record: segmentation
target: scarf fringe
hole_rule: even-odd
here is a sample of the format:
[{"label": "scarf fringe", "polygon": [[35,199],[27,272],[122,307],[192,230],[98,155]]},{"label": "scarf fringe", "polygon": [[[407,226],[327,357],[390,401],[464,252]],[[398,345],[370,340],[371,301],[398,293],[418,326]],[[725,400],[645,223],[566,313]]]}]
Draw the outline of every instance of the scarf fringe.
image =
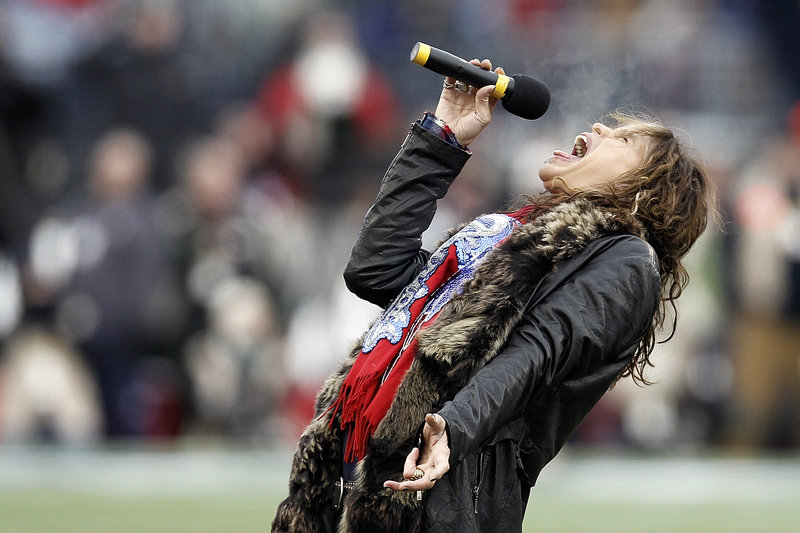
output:
[{"label": "scarf fringe", "polygon": [[348,432],[347,440],[344,452],[344,459],[348,462],[356,462],[366,457],[368,440],[376,428],[362,412],[362,408],[365,403],[374,397],[380,385],[380,374],[371,374],[359,377],[354,385],[343,385],[338,397],[329,410],[332,411],[331,422],[332,427],[338,411],[340,428]]}]

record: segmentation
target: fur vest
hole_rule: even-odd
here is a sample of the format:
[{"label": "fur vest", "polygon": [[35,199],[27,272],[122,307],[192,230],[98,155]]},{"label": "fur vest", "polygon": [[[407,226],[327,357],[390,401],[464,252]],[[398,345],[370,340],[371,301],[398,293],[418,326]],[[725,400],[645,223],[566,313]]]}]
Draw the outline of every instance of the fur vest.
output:
[{"label": "fur vest", "polygon": [[[478,267],[474,275],[442,310],[436,321],[418,334],[418,353],[403,381],[387,414],[375,431],[368,445],[368,455],[356,467],[356,487],[346,493],[338,531],[347,533],[385,531],[411,533],[425,530],[424,502],[416,501],[413,493],[393,491],[382,486],[386,479],[401,479],[405,457],[416,443],[425,414],[436,411],[462,387],[474,373],[499,353],[533,298],[539,280],[584,249],[587,243],[601,236],[637,232],[583,198],[558,205],[530,222],[519,227],[490,253]],[[360,340],[339,370],[328,378],[317,398],[316,417],[301,436],[293,461],[289,484],[290,495],[278,506],[272,532],[308,533],[322,531],[322,515],[331,507],[332,484],[340,479],[342,459],[342,435],[327,409],[337,397],[343,381],[360,351]]]}]

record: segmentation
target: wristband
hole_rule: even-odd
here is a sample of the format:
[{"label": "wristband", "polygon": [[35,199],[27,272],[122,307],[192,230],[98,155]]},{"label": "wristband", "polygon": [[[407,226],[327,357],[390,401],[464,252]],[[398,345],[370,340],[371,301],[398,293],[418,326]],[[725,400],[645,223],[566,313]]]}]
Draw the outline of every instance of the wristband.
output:
[{"label": "wristband", "polygon": [[441,119],[435,116],[433,113],[426,111],[420,123],[421,126],[454,146],[462,150],[466,149],[458,141],[455,135],[447,124]]}]

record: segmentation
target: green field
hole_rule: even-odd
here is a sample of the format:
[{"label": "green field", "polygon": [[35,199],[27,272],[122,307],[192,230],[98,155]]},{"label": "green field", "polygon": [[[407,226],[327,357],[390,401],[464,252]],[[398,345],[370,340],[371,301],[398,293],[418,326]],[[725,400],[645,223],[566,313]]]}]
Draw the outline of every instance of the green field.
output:
[{"label": "green field", "polygon": [[[197,448],[188,449],[71,451],[48,449],[0,449],[0,533],[93,533],[130,532],[199,533],[267,531],[275,507],[285,490],[290,457],[287,452]],[[565,454],[545,470],[530,502],[524,532],[600,533],[605,532],[800,533],[800,458],[638,457]]]}]

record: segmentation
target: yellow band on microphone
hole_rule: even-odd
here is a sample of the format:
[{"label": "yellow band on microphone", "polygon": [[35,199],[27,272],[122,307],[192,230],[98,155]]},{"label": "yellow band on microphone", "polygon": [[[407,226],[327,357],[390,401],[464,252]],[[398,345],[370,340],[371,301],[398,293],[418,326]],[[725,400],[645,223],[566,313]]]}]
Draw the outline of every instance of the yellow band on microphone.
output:
[{"label": "yellow band on microphone", "polygon": [[430,45],[424,43],[418,42],[416,48],[416,54],[412,58],[412,62],[422,66],[426,64],[430,56],[431,49]]},{"label": "yellow band on microphone", "polygon": [[495,88],[491,95],[492,96],[498,99],[502,99],[504,96],[509,84],[510,78],[509,76],[498,74],[498,78],[495,84]]}]

